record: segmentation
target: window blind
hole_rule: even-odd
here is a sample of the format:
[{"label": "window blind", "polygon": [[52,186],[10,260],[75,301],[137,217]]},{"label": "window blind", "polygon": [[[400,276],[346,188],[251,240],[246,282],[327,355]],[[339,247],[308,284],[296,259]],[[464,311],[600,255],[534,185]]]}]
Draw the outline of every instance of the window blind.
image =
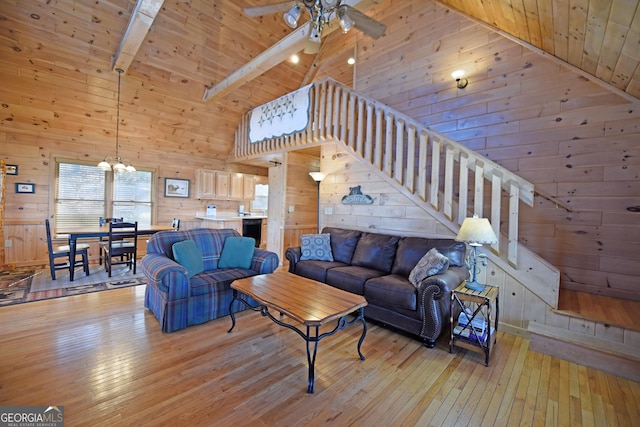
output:
[{"label": "window blind", "polygon": [[55,230],[68,227],[94,226],[99,224],[100,217],[121,217],[128,221],[138,221],[139,225],[150,225],[152,221],[152,191],[153,173],[149,171],[142,171],[118,173],[104,172],[96,166],[78,163],[64,162],[58,162],[56,185],[55,218]]}]

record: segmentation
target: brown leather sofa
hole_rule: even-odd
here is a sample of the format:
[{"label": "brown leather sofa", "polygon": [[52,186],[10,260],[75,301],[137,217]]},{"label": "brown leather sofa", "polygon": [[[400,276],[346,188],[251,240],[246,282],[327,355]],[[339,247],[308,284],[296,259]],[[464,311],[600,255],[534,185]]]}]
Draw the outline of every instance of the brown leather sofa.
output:
[{"label": "brown leather sofa", "polygon": [[[301,246],[286,249],[285,255],[289,262],[289,272],[328,284],[338,288],[364,296],[369,304],[365,308],[365,317],[399,329],[421,338],[427,347],[432,348],[443,330],[449,325],[450,291],[470,276],[465,264],[466,247],[464,243],[449,239],[413,237],[404,237],[329,227],[325,227],[321,233],[330,234],[330,245],[334,261],[301,260]],[[422,279],[417,288],[409,280],[410,272],[423,256],[433,247],[449,259],[449,267],[445,272]]]}]

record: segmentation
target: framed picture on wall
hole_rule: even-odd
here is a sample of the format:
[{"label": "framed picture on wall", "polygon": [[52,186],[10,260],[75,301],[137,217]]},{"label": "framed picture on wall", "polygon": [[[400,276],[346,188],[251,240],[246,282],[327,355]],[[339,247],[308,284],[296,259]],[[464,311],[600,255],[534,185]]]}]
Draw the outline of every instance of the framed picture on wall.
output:
[{"label": "framed picture on wall", "polygon": [[185,179],[165,178],[165,186],[164,197],[174,197],[189,198],[189,193],[190,181]]},{"label": "framed picture on wall", "polygon": [[14,165],[8,164],[6,166],[6,171],[7,175],[18,175],[18,165]]},{"label": "framed picture on wall", "polygon": [[29,183],[16,183],[15,186],[15,192],[18,193],[35,193],[35,184]]}]

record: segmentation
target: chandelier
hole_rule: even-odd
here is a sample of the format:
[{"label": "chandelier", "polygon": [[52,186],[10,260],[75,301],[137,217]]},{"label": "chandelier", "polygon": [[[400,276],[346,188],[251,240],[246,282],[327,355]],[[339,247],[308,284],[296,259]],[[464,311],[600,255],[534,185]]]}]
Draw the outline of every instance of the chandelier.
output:
[{"label": "chandelier", "polygon": [[303,7],[308,11],[310,18],[310,29],[308,42],[303,51],[308,54],[313,54],[319,52],[320,41],[322,33],[324,27],[329,24],[332,18],[337,17],[343,33],[346,33],[354,27],[359,29],[368,35],[376,39],[384,33],[386,27],[382,24],[372,19],[353,8],[347,5],[342,4],[342,0],[297,0],[293,6],[284,14],[283,18],[287,25],[295,29],[302,12]]},{"label": "chandelier", "polygon": [[108,156],[96,166],[104,171],[125,172],[135,172],[136,170],[134,166],[129,163],[125,164],[119,156],[118,153],[119,144],[120,102],[121,76],[123,69],[117,68],[118,76],[117,108],[116,137],[116,148],[115,157]]}]

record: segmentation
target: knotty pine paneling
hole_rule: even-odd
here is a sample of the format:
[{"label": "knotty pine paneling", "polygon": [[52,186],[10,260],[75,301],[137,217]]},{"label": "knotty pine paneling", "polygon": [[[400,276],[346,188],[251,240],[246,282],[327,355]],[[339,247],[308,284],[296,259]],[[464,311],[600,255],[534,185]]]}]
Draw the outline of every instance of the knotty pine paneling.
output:
[{"label": "knotty pine paneling", "polygon": [[[411,1],[412,13],[399,18],[387,2],[378,11],[391,22],[389,29],[400,23],[408,30],[406,38],[400,38],[395,34],[376,40],[374,49],[358,48],[358,57],[367,64],[357,68],[354,86],[362,92],[389,105],[483,154],[511,170],[529,179],[546,194],[569,208],[571,213],[540,197],[536,197],[535,207],[521,207],[520,241],[561,270],[563,286],[638,300],[640,269],[637,256],[640,251],[638,207],[640,203],[639,173],[640,167],[640,103],[562,63],[493,32],[483,25],[429,2]],[[560,12],[559,20],[554,25],[566,26],[569,21],[565,11],[541,10],[540,37],[529,30],[531,43],[538,40],[551,49],[563,36],[556,37],[545,16]],[[484,13],[502,25],[516,15],[511,4],[506,15],[496,14],[495,2],[473,3],[450,0],[442,2]],[[360,211],[355,220],[351,208],[336,208],[341,223],[378,226],[382,221],[364,220],[376,212]],[[449,73],[458,68],[466,70],[469,86],[458,90]],[[600,51],[590,49],[581,55],[583,63],[599,56],[603,61],[608,46]],[[565,40],[558,50],[568,57],[575,57]],[[388,206],[377,207],[382,216],[399,213]],[[614,0],[605,10],[616,9],[623,4]],[[598,229],[602,237],[594,237],[588,230]],[[578,228],[570,233],[559,231],[569,226]],[[516,31],[511,24],[504,31]]]},{"label": "knotty pine paneling", "polygon": [[[638,180],[637,137],[640,127],[637,102],[546,56],[533,51],[442,5],[446,4],[493,25],[590,72],[630,95],[640,94],[636,71],[639,55],[636,1],[614,0],[600,4],[585,0],[552,4],[544,0],[467,2],[458,0],[429,1],[419,0],[382,1],[367,12],[387,25],[386,35],[375,41],[356,31],[344,36],[337,31],[325,40],[320,56],[303,55],[297,67],[286,61],[215,102],[202,102],[203,89],[217,83],[289,32],[279,13],[259,18],[244,17],[241,4],[230,1],[166,1],[122,82],[120,129],[121,153],[138,166],[157,169],[159,184],[165,176],[192,179],[195,168],[238,169],[251,173],[267,173],[225,164],[240,116],[248,110],[298,88],[312,65],[317,77],[331,76],[462,142],[528,178],[548,194],[574,206],[570,213],[545,202],[533,208],[523,207],[522,238],[548,237],[550,225],[599,227],[611,242],[595,254],[600,264],[581,264],[578,285],[605,292],[639,274],[629,275],[625,266],[635,260],[606,252],[616,241],[624,248],[637,244],[638,201],[632,194]],[[51,186],[46,180],[55,156],[75,157],[98,162],[104,155],[114,155],[117,75],[110,65],[135,2],[123,0],[81,4],[68,0],[49,4],[8,2],[0,13],[0,71],[2,102],[0,109],[0,158],[20,165],[20,180],[36,182],[36,195],[16,197],[8,186],[8,219],[38,221],[50,214]],[[180,212],[183,219],[202,207],[200,201],[164,199],[158,186],[158,208],[166,221]],[[367,210],[360,215],[335,215],[347,223],[384,227],[384,220]],[[470,82],[465,90],[456,89],[449,72],[464,67]],[[355,49],[358,62],[354,69],[341,64],[344,52]],[[347,191],[350,183],[342,183],[323,197],[335,197]],[[592,239],[576,233],[575,242],[591,248]],[[567,252],[561,245],[542,257],[551,258]],[[580,253],[571,252],[567,257],[580,265]],[[582,195],[570,194],[574,183]],[[403,208],[384,205],[384,212]],[[401,227],[411,228],[409,215]],[[621,238],[619,228],[631,230]]]}]

